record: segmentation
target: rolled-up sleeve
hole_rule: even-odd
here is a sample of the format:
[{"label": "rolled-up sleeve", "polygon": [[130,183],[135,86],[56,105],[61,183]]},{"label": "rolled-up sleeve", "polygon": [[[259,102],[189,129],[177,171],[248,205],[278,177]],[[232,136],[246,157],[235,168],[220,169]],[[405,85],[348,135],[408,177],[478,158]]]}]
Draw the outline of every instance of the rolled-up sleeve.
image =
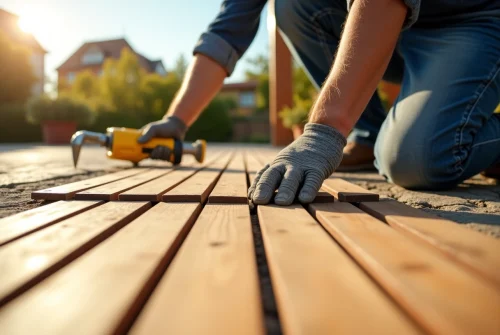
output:
[{"label": "rolled-up sleeve", "polygon": [[[422,0],[403,0],[403,1],[408,8],[408,12],[405,21],[403,25],[403,30],[408,28],[412,26],[418,19],[420,11],[421,1]],[[348,5],[348,9],[350,9],[352,5],[355,0],[347,0]]]},{"label": "rolled-up sleeve", "polygon": [[214,21],[210,24],[206,32],[201,35],[193,51],[193,54],[202,54],[212,59],[224,67],[230,76],[237,62],[243,55],[250,45],[256,34],[259,26],[261,11],[268,0],[224,0],[217,16]]}]

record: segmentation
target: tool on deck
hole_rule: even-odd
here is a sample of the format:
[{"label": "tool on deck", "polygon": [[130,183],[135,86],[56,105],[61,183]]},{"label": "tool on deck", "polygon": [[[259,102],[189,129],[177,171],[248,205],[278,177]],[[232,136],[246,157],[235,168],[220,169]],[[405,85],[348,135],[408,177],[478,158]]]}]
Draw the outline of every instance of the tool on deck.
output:
[{"label": "tool on deck", "polygon": [[180,164],[183,154],[192,154],[199,163],[203,162],[205,156],[206,144],[205,140],[198,140],[193,143],[187,143],[171,138],[154,138],[143,145],[136,141],[141,135],[141,130],[128,128],[115,127],[111,127],[106,130],[106,134],[87,131],[78,131],[72,137],[71,142],[74,165],[76,168],[81,148],[84,143],[95,143],[108,148],[107,157],[114,159],[127,160],[136,164],[142,160],[148,158],[153,149],[157,146],[165,146],[171,149],[171,155],[169,161],[174,164]]}]

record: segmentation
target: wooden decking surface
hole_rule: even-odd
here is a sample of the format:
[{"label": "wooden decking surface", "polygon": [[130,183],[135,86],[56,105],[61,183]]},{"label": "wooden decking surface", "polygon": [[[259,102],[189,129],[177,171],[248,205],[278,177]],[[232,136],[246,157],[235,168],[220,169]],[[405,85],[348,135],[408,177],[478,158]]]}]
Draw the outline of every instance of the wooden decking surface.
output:
[{"label": "wooden decking surface", "polygon": [[162,167],[157,164],[148,168],[136,168],[35,192],[32,197],[56,202],[0,220],[0,334],[93,334],[116,333],[149,334],[266,334],[260,281],[251,218],[257,216],[264,247],[281,328],[287,334],[500,334],[500,241],[392,200],[379,199],[377,195],[338,178],[327,179],[314,203],[304,206],[298,203],[285,207],[266,205],[251,211],[245,194],[257,171],[273,158],[277,151],[248,149],[230,150],[216,147],[207,153],[208,160],[201,165],[188,158],[177,168]]}]

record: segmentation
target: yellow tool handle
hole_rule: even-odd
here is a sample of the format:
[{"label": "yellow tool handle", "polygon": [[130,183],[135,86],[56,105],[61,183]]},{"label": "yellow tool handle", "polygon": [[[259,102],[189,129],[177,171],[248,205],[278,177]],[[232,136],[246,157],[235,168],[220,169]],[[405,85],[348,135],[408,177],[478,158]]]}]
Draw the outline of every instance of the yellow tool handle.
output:
[{"label": "yellow tool handle", "polygon": [[108,158],[127,160],[137,163],[142,160],[148,158],[152,150],[157,146],[165,146],[171,149],[172,153],[170,159],[172,163],[175,161],[174,152],[175,140],[171,138],[154,138],[144,144],[137,143],[137,139],[141,136],[141,130],[128,128],[123,128],[111,127],[106,130],[111,142],[107,154]]}]

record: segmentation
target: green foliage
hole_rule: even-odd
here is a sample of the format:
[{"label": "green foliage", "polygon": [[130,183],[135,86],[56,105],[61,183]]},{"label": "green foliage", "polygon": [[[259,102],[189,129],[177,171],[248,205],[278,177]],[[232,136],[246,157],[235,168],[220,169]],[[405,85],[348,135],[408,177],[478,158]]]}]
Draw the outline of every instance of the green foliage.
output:
[{"label": "green foliage", "polygon": [[185,54],[180,54],[175,63],[175,68],[174,66],[173,72],[177,77],[181,81],[184,77],[188,67],[188,63],[184,55]]},{"label": "green foliage", "polygon": [[25,104],[17,103],[15,104],[0,104],[0,143],[11,142],[39,142],[42,138],[41,126],[29,124],[26,119],[26,109]]},{"label": "green foliage", "polygon": [[269,107],[269,62],[267,56],[259,55],[255,59],[251,59],[247,62],[252,66],[252,69],[246,71],[246,76],[247,80],[255,80],[258,82],[257,91],[257,111],[268,111]]},{"label": "green foliage", "polygon": [[92,72],[88,70],[85,70],[77,75],[74,82],[71,87],[71,94],[78,98],[85,99],[89,99],[98,96],[100,93],[100,84],[98,79],[96,75]]},{"label": "green foliage", "polygon": [[104,64],[102,77],[100,78],[101,86],[100,99],[104,104],[122,112],[134,112],[142,109],[143,103],[140,90],[141,80],[144,72],[140,67],[138,57],[128,49],[124,49],[121,54],[119,60],[111,59],[107,59]]},{"label": "green foliage", "polygon": [[186,140],[193,141],[197,139],[204,139],[208,141],[222,142],[230,140],[232,133],[232,123],[229,112],[234,102],[231,100],[216,98],[210,103],[197,120],[190,128],[186,136]]},{"label": "green foliage", "polygon": [[[297,122],[301,123],[302,118],[304,114],[303,106],[311,105],[317,92],[317,90],[311,82],[305,71],[296,63],[294,63],[293,72],[293,81],[294,101],[297,107],[292,109],[288,108],[283,111],[283,116],[292,122]],[[269,107],[269,62],[267,57],[261,55],[248,61],[253,69],[246,71],[246,78],[250,80],[258,80],[257,95],[258,93],[257,102],[258,111],[268,111]],[[307,119],[307,114],[309,110],[305,114]]]},{"label": "green foliage", "polygon": [[[163,116],[174,97],[181,84],[180,80],[174,72],[163,77],[155,73],[146,73],[140,66],[136,55],[124,48],[119,59],[107,59],[103,67],[103,71],[100,77],[89,71],[82,72],[77,75],[72,86],[59,95],[83,101],[97,114],[95,125],[88,130],[104,130],[109,126],[124,126],[136,128],[140,128],[146,123],[159,119]],[[63,82],[61,87],[65,87]]]},{"label": "green foliage", "polygon": [[169,105],[174,98],[175,95],[181,84],[181,80],[174,73],[170,73],[166,76],[162,77],[157,74],[151,74],[143,76],[140,87],[142,103],[142,108],[143,114],[148,114],[159,119],[163,116]]},{"label": "green foliage", "polygon": [[294,107],[292,108],[285,108],[278,113],[283,122],[284,127],[291,129],[293,126],[300,125],[304,125],[307,121],[310,110],[312,106],[312,99],[302,99],[297,95],[294,96],[295,100]]},{"label": "green foliage", "polygon": [[30,62],[30,53],[27,49],[19,47],[14,44],[0,31],[0,104],[24,102],[31,96],[31,89],[37,78],[33,75],[32,66]]},{"label": "green foliage", "polygon": [[75,99],[72,99],[68,97],[60,97],[54,100],[44,96],[29,100],[26,116],[29,123],[35,124],[39,124],[45,121],[72,121],[77,123],[78,125],[83,126],[91,124],[94,122],[95,116],[91,109],[85,104]]}]

